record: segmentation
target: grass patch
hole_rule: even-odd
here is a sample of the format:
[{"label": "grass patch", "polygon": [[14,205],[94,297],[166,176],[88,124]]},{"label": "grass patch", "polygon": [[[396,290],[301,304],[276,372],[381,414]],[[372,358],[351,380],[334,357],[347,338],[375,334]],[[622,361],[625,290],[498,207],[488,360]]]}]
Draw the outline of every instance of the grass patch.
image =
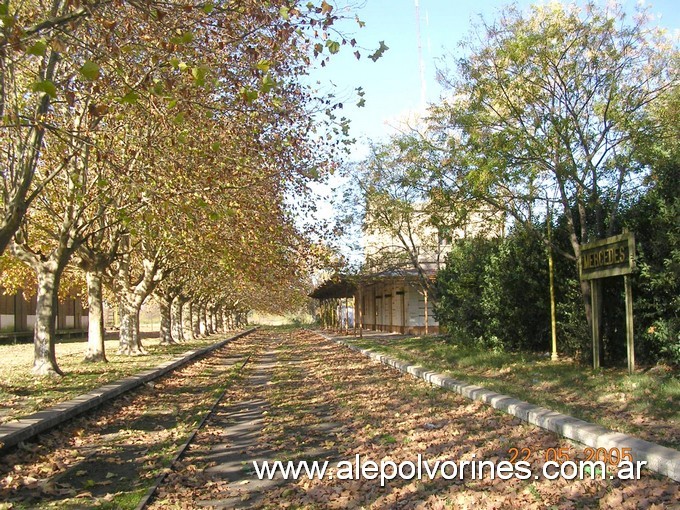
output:
[{"label": "grass patch", "polygon": [[393,435],[389,434],[380,434],[376,436],[377,443],[378,442],[383,445],[387,445],[396,444],[397,440]]},{"label": "grass patch", "polygon": [[594,370],[568,359],[553,362],[545,357],[529,353],[500,352],[448,341],[445,337],[390,337],[367,337],[349,340],[355,345],[382,352],[412,363],[417,363],[431,370],[446,373],[454,378],[505,394],[622,432],[627,433],[674,448],[680,448],[680,380],[677,372],[665,367],[657,367],[629,375],[625,369],[611,368]]},{"label": "grass patch", "polygon": [[101,503],[97,506],[103,510],[118,510],[128,508],[132,509],[136,508],[141,500],[145,495],[149,488],[141,488],[133,491],[118,493],[109,501],[99,502]]},{"label": "grass patch", "polygon": [[87,346],[86,340],[60,342],[56,344],[57,362],[66,375],[58,379],[34,376],[31,372],[33,356],[33,344],[0,345],[0,379],[3,383],[0,387],[0,423],[4,423],[35,412],[72,398],[96,388],[158,365],[188,351],[198,349],[215,343],[223,338],[213,336],[175,345],[161,346],[158,338],[146,338],[144,344],[150,355],[142,356],[125,356],[117,354],[118,340],[106,340],[106,349],[109,362],[88,363],[82,362]]}]

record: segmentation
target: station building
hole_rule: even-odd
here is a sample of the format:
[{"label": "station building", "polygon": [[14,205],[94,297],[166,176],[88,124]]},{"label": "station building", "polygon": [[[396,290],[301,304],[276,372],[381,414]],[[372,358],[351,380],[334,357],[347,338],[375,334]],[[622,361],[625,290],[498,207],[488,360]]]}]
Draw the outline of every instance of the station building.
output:
[{"label": "station building", "polygon": [[[26,300],[22,292],[6,295],[4,289],[0,288],[0,339],[11,339],[32,338],[33,330],[36,320],[36,296]],[[82,305],[81,297],[73,296],[59,301],[56,327],[57,331],[68,333],[86,333],[88,326],[88,309]]]},{"label": "station building", "polygon": [[434,315],[433,299],[428,289],[433,289],[437,273],[445,264],[446,257],[456,239],[461,239],[471,236],[503,236],[503,217],[496,213],[482,209],[469,215],[466,223],[454,231],[445,232],[433,226],[425,207],[415,207],[406,232],[400,230],[398,225],[364,231],[362,240],[364,261],[361,273],[354,275],[337,274],[324,279],[309,296],[319,301],[319,318],[323,328],[341,330],[347,333],[368,330],[414,335],[435,334],[440,333],[440,326]]}]

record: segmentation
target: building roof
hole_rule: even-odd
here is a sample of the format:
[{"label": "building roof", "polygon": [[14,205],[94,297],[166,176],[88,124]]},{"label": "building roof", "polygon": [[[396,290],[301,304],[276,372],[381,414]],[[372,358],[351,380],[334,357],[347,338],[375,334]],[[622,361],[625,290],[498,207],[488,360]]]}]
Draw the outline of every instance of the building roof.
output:
[{"label": "building roof", "polygon": [[348,298],[353,296],[356,289],[356,284],[346,275],[337,274],[325,281],[317,287],[314,290],[309,296],[316,299]]},{"label": "building roof", "polygon": [[[374,273],[350,275],[337,274],[317,286],[309,296],[316,299],[333,299],[353,297],[357,289],[357,284],[370,284],[386,280],[394,279],[415,280],[419,278],[418,270],[412,268],[394,268]],[[435,278],[436,273],[435,269],[429,267],[424,269],[425,274],[431,279]]]}]

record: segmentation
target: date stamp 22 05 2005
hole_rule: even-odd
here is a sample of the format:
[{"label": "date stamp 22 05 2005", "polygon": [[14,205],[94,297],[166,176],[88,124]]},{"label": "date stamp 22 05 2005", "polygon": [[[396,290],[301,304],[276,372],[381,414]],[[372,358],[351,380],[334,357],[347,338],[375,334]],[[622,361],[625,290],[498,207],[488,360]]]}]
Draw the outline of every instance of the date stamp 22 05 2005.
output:
[{"label": "date stamp 22 05 2005", "polygon": [[[564,478],[568,480],[579,479],[607,479],[636,480],[640,478],[640,470],[648,463],[644,461],[634,461],[630,448],[597,448],[585,447],[582,454],[577,454],[575,450],[568,447],[550,448],[534,453],[530,447],[514,448],[508,449],[509,462],[516,465],[522,464],[530,465],[530,460],[537,457],[543,461],[542,473],[545,478],[549,479]],[[615,466],[616,470],[608,469]]]}]

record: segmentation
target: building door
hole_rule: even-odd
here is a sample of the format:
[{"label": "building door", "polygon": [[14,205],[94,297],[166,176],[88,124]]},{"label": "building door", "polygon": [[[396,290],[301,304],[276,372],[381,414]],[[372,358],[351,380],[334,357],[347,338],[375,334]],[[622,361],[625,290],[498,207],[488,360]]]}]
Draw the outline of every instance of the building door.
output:
[{"label": "building door", "polygon": [[376,296],[375,301],[375,331],[382,330],[383,320],[382,296]]},{"label": "building door", "polygon": [[399,290],[396,294],[394,305],[394,319],[395,331],[404,333],[404,330],[404,292]]}]

